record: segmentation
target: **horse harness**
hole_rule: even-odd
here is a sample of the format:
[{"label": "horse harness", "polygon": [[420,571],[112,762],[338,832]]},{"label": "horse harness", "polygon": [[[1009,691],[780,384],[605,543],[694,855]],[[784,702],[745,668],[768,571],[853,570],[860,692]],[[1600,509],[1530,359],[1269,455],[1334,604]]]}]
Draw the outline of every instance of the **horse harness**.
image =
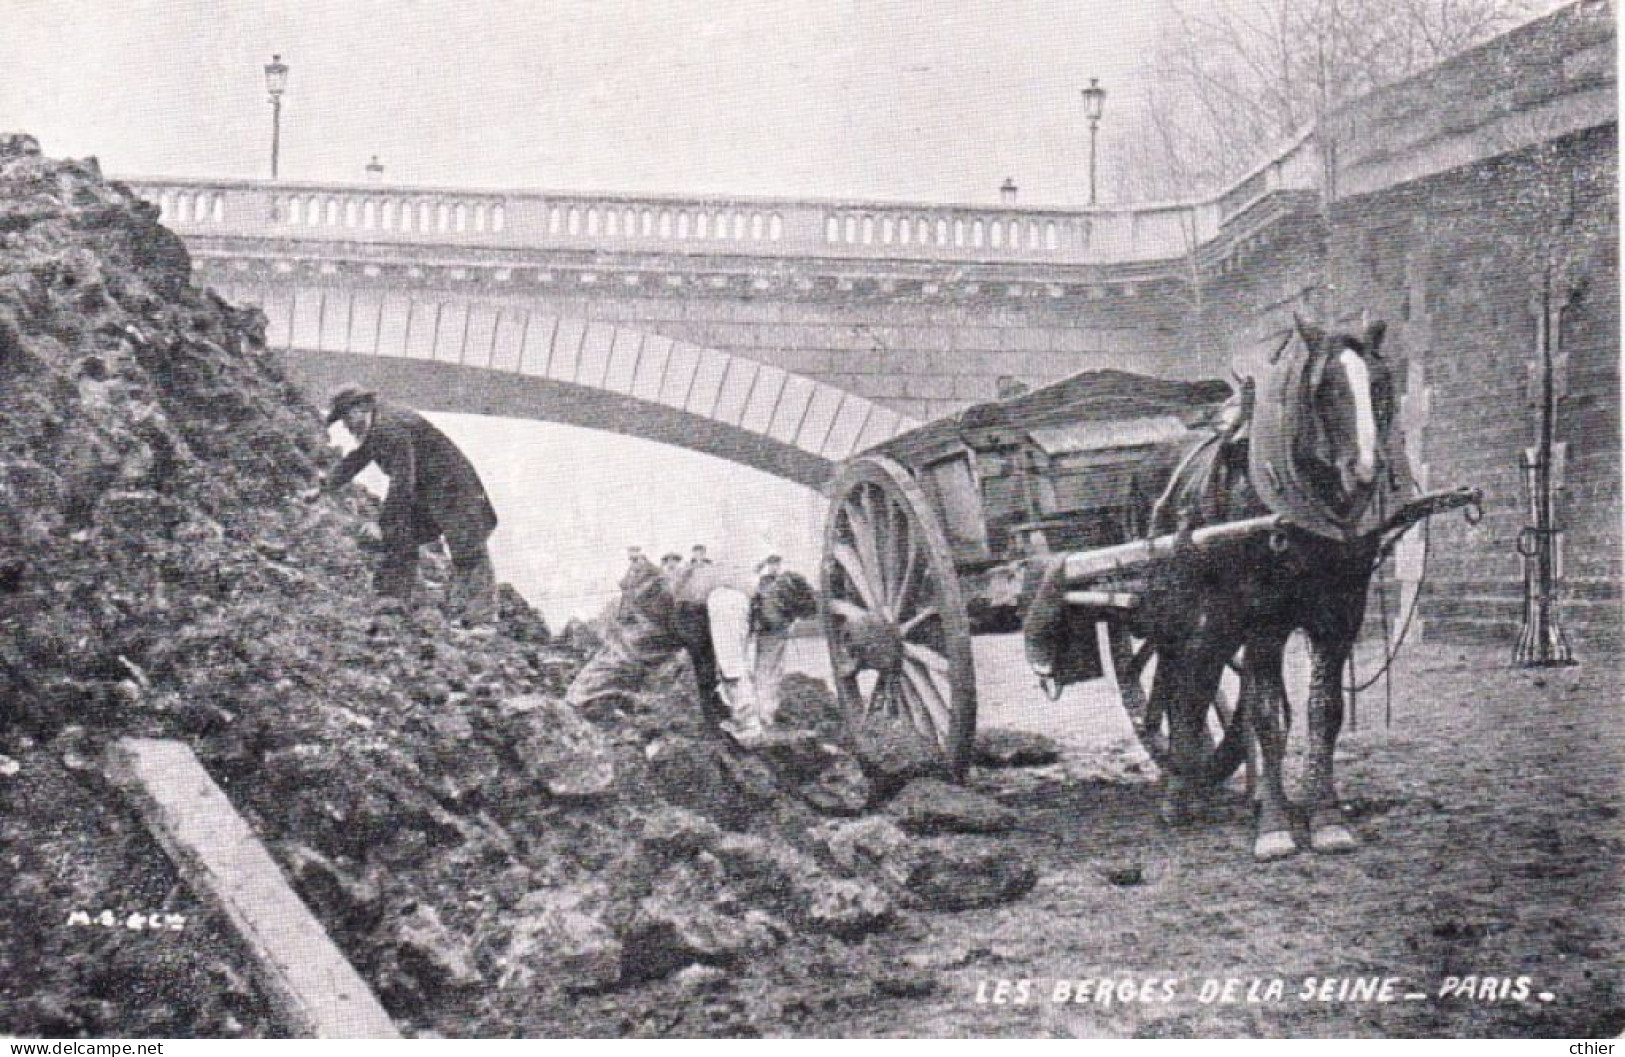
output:
[{"label": "horse harness", "polygon": [[1351,542],[1379,528],[1392,499],[1416,491],[1401,449],[1392,446],[1384,459],[1383,486],[1347,513],[1335,510],[1317,495],[1297,456],[1298,439],[1320,431],[1314,399],[1326,358],[1288,335],[1260,377],[1245,379],[1239,392],[1221,415],[1222,423],[1201,437],[1182,457],[1152,511],[1147,536],[1210,523],[1224,516],[1238,487],[1249,487],[1268,511],[1282,516],[1295,528],[1337,542]]}]

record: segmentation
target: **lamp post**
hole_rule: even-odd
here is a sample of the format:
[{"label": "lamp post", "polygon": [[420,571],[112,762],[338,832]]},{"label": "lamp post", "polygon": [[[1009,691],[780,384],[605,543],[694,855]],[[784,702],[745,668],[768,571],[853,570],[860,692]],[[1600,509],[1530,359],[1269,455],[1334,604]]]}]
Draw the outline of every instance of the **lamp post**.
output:
[{"label": "lamp post", "polygon": [[1012,205],[1016,203],[1018,192],[1018,188],[1012,177],[1007,177],[999,189],[1002,204],[1007,205]]},{"label": "lamp post", "polygon": [[271,180],[277,180],[279,159],[281,98],[285,90],[289,67],[280,61],[280,55],[274,54],[271,62],[263,66],[267,89],[273,109],[273,131],[271,153]]},{"label": "lamp post", "polygon": [[1090,133],[1089,188],[1089,204],[1093,207],[1096,203],[1096,137],[1099,121],[1102,115],[1106,90],[1099,87],[1097,78],[1091,78],[1089,87],[1081,90],[1084,103],[1085,114],[1089,121]]}]

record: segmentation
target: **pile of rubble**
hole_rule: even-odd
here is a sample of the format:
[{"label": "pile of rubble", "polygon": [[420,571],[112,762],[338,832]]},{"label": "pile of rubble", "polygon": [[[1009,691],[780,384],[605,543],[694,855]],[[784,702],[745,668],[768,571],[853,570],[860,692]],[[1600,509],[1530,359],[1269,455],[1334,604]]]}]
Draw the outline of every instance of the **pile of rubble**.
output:
[{"label": "pile of rubble", "polygon": [[[228,930],[184,884],[100,773],[103,749],[121,735],[167,736],[190,744],[405,1031],[446,1034],[743,1034],[793,1029],[807,978],[867,979],[862,938],[923,911],[957,910],[1019,898],[1035,878],[992,837],[1015,821],[1000,805],[947,783],[935,756],[893,729],[845,725],[821,683],[790,678],[783,715],[797,729],[746,755],[704,728],[687,668],[674,662],[651,693],[610,697],[582,715],[560,701],[587,637],[553,643],[541,618],[507,588],[497,629],[456,628],[441,613],[447,563],[429,561],[421,604],[411,610],[369,597],[376,502],[359,490],[311,507],[293,499],[333,457],[319,416],[289,383],[264,343],[264,318],[192,285],[186,249],[145,203],[100,176],[95,161],[48,161],[28,136],[0,137],[0,686],[0,892],[22,927],[0,931],[0,1027],[19,1035],[255,1035],[281,1032]],[[134,912],[187,921],[175,930],[125,925]],[[672,1005],[672,991],[708,997]]]}]

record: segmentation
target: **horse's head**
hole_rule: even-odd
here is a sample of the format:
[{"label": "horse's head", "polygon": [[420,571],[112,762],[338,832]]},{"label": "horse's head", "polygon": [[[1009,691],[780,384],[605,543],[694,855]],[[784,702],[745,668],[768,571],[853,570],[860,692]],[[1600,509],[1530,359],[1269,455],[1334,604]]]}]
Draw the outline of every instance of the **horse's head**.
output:
[{"label": "horse's head", "polygon": [[1299,453],[1335,480],[1340,493],[1338,505],[1346,509],[1361,507],[1371,494],[1383,464],[1386,437],[1393,418],[1392,379],[1387,365],[1379,353],[1386,327],[1382,321],[1371,323],[1361,335],[1329,331],[1295,318],[1296,331],[1307,352],[1303,397],[1308,413],[1308,431]]}]

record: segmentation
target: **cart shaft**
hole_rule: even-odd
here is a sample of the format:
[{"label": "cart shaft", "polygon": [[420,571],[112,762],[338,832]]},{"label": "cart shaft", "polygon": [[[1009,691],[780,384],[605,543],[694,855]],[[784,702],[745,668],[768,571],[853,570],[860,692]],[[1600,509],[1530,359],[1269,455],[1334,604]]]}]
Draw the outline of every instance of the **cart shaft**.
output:
[{"label": "cart shaft", "polygon": [[1065,582],[1069,588],[1085,588],[1092,582],[1108,574],[1132,572],[1174,553],[1177,546],[1205,547],[1243,539],[1265,533],[1284,530],[1289,524],[1286,518],[1278,515],[1268,515],[1200,528],[1186,535],[1174,534],[1099,549],[1069,553],[1065,558]]},{"label": "cart shaft", "polygon": [[1409,501],[1385,521],[1376,534],[1400,533],[1422,520],[1463,507],[1477,507],[1482,503],[1483,495],[1480,489],[1463,487],[1455,489],[1427,493]]},{"label": "cart shaft", "polygon": [[[1074,592],[1088,589],[1093,582],[1107,575],[1132,572],[1170,555],[1180,546],[1201,548],[1244,539],[1260,534],[1283,531],[1290,526],[1289,519],[1280,515],[1266,515],[1196,529],[1185,538],[1176,533],[1099,549],[1068,553],[1065,558],[1065,583]],[[1419,521],[1461,507],[1477,507],[1483,497],[1478,489],[1460,488],[1422,495],[1408,502],[1368,536],[1379,537],[1402,531]],[[1118,607],[1116,602],[1079,598],[1078,603]]]},{"label": "cart shaft", "polygon": [[1090,590],[1068,590],[1064,598],[1069,606],[1079,606],[1108,609],[1131,610],[1139,605],[1139,596],[1129,592]]}]

